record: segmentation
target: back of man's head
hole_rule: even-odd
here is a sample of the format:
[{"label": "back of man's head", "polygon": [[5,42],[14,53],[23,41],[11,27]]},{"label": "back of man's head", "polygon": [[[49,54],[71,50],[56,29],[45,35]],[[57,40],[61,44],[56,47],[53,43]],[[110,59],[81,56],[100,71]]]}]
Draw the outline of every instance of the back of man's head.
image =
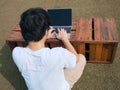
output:
[{"label": "back of man's head", "polygon": [[40,8],[31,8],[22,13],[20,22],[21,32],[23,37],[26,42],[34,41],[36,42],[42,39],[46,32],[47,29],[48,31],[50,23],[50,19],[48,14],[44,9]]}]

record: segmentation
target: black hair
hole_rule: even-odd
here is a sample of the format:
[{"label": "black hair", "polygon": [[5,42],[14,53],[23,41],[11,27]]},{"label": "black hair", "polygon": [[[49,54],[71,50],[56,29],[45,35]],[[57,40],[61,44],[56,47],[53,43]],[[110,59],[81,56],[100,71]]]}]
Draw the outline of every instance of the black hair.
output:
[{"label": "black hair", "polygon": [[34,41],[36,42],[42,39],[46,32],[47,29],[48,31],[50,24],[50,19],[48,14],[47,11],[43,10],[45,9],[39,8],[31,8],[22,13],[20,23],[21,32],[23,37],[26,42]]}]

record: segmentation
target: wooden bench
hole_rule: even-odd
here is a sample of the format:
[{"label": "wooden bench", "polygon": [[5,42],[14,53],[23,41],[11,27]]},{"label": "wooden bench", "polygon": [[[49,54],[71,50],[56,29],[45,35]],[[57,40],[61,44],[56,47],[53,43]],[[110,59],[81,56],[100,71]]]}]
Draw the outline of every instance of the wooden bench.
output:
[{"label": "wooden bench", "polygon": [[[118,35],[114,19],[112,18],[81,18],[77,19],[73,19],[72,24],[72,29],[70,37],[70,41],[78,53],[81,53],[85,55],[88,62],[106,63],[112,63],[114,59],[116,51],[118,44]],[[24,40],[21,34],[20,28],[19,25],[16,25],[15,27],[10,33],[6,41],[12,51],[12,49],[17,46],[26,46],[27,44]],[[56,39],[48,39],[46,42],[46,46],[50,48],[51,48],[55,47],[60,46],[64,47],[63,43],[60,41]]]}]

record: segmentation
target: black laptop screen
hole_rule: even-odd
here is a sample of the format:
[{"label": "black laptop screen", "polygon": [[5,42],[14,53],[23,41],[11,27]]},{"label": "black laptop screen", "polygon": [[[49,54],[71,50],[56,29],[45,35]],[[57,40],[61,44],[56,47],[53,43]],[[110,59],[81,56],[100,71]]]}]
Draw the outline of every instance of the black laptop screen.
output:
[{"label": "black laptop screen", "polygon": [[51,21],[51,26],[71,26],[72,24],[72,10],[70,9],[48,9],[48,13],[50,17]]}]

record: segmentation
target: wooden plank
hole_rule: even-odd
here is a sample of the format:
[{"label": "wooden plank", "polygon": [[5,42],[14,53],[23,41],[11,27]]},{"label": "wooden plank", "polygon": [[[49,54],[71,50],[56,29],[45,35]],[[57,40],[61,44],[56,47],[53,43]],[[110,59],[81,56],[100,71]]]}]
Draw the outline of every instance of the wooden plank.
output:
[{"label": "wooden plank", "polygon": [[50,43],[50,48],[58,47],[61,46],[57,43]]},{"label": "wooden plank", "polygon": [[94,18],[94,40],[98,41],[101,40],[100,37],[100,18]]},{"label": "wooden plank", "polygon": [[113,53],[114,44],[110,43],[112,44],[103,44],[102,59],[101,57],[102,62],[103,61],[111,61],[112,51]]},{"label": "wooden plank", "polygon": [[57,41],[55,42],[50,42],[50,48],[59,47],[64,47],[63,43],[61,41]]},{"label": "wooden plank", "polygon": [[108,23],[107,18],[102,18],[101,25],[101,40],[106,41],[110,40],[109,39],[109,38],[108,31],[109,33],[108,27]]},{"label": "wooden plank", "polygon": [[112,19],[111,18],[107,18],[108,31],[108,35],[109,41],[113,41],[112,35],[113,31],[112,33],[113,30],[111,30],[112,28],[111,21]]},{"label": "wooden plank", "polygon": [[72,30],[76,30],[79,19],[72,19]]},{"label": "wooden plank", "polygon": [[106,19],[107,18],[100,18],[100,37],[102,41],[104,41],[108,40],[108,27],[107,23],[108,23]]},{"label": "wooden plank", "polygon": [[20,31],[11,31],[7,39],[7,41],[24,41],[24,40],[22,36]]},{"label": "wooden plank", "polygon": [[101,60],[102,54],[102,46],[104,45],[100,44],[96,44],[96,60],[99,61]]},{"label": "wooden plank", "polygon": [[90,60],[95,60],[96,58],[96,44],[90,44]]},{"label": "wooden plank", "polygon": [[118,43],[114,43],[114,45],[111,58],[111,61],[112,63],[115,57],[116,51],[117,51]]},{"label": "wooden plank", "polygon": [[23,47],[23,43],[21,42],[16,42],[17,45]]},{"label": "wooden plank", "polygon": [[78,26],[78,23],[79,19],[72,19],[72,31],[70,33],[70,39],[68,40],[73,41],[77,40],[76,39],[76,30]]},{"label": "wooden plank", "polygon": [[20,26],[18,25],[20,24],[16,24],[14,28],[12,29],[15,30],[21,30]]},{"label": "wooden plank", "polygon": [[85,34],[85,30],[84,32],[85,28],[85,23],[86,25],[85,20],[84,18],[80,18],[78,24],[76,31],[76,40],[79,41],[84,41]]},{"label": "wooden plank", "polygon": [[72,41],[75,41],[76,39],[76,31],[71,31],[70,35],[70,39],[68,40]]},{"label": "wooden plank", "polygon": [[16,42],[17,46],[26,47],[28,44],[25,42]]},{"label": "wooden plank", "polygon": [[112,42],[117,41],[118,41],[118,35],[116,27],[115,22],[113,18],[102,18],[101,25],[101,40],[106,40],[107,41],[108,40]]},{"label": "wooden plank", "polygon": [[78,48],[78,53],[85,55],[85,43],[78,43],[77,46],[78,44],[77,48],[78,46],[77,50]]},{"label": "wooden plank", "polygon": [[110,27],[111,26],[110,30],[112,39],[112,41],[119,41],[118,38],[118,34],[115,22],[113,18],[110,19],[110,25],[111,23]]},{"label": "wooden plank", "polygon": [[79,53],[78,49],[78,45],[77,42],[71,42],[72,46],[73,46],[77,53]]},{"label": "wooden plank", "polygon": [[91,41],[92,39],[92,19],[90,18],[86,19],[85,20],[85,24],[86,22],[84,33],[85,31],[85,41]]}]

